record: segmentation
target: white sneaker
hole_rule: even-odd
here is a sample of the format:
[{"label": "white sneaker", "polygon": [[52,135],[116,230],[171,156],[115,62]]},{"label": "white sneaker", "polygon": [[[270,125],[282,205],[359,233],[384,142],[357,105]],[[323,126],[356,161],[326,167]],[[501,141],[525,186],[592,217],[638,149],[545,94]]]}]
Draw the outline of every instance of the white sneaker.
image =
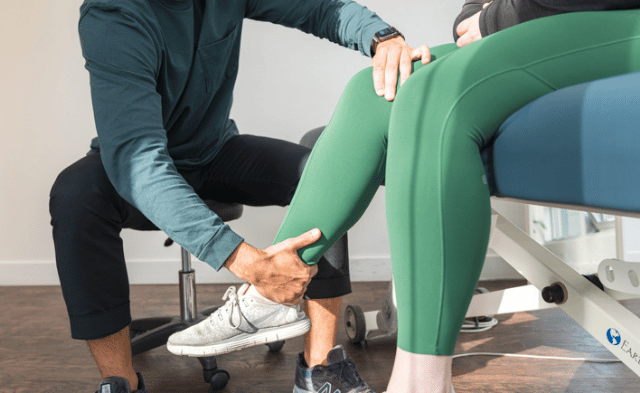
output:
[{"label": "white sneaker", "polygon": [[284,340],[305,334],[311,327],[311,322],[299,306],[288,306],[269,301],[258,299],[245,293],[250,284],[243,284],[237,294],[235,286],[229,287],[222,300],[227,300],[224,306],[220,307],[206,319],[197,324],[170,336],[167,343],[167,348],[171,353],[182,356],[201,357],[213,356],[231,352],[253,346]]}]

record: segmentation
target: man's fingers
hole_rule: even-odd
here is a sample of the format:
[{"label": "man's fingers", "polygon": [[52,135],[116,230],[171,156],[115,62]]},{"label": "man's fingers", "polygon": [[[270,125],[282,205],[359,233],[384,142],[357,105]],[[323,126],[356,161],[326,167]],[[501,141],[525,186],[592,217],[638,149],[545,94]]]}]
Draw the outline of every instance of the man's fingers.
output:
[{"label": "man's fingers", "polygon": [[427,45],[423,45],[419,47],[422,56],[421,57],[422,63],[425,64],[429,63],[431,59],[431,56],[429,47]]},{"label": "man's fingers", "polygon": [[411,53],[411,59],[412,61],[421,60],[425,65],[425,58],[430,60],[429,48],[425,45],[421,45],[421,46],[416,48],[412,48]]},{"label": "man's fingers", "polygon": [[380,56],[383,54],[378,53],[372,62],[373,68],[373,76],[374,88],[378,96],[384,96],[385,76],[386,56]]},{"label": "man's fingers", "polygon": [[384,75],[385,94],[385,98],[387,101],[391,101],[394,99],[397,85],[398,69],[399,69],[400,57],[396,51],[394,50],[387,55],[387,60]]},{"label": "man's fingers", "polygon": [[278,303],[286,305],[293,306],[294,306],[300,303],[303,299],[304,295],[301,295],[296,298],[287,298],[284,296],[279,297],[274,299],[268,299]]},{"label": "man's fingers", "polygon": [[399,70],[400,68],[400,86],[408,79],[411,74],[412,70],[412,59],[408,51],[403,51],[401,56]]},{"label": "man's fingers", "polygon": [[319,240],[321,236],[321,231],[317,228],[315,228],[295,238],[290,239],[290,246],[296,250],[298,250],[302,248],[312,244]]}]

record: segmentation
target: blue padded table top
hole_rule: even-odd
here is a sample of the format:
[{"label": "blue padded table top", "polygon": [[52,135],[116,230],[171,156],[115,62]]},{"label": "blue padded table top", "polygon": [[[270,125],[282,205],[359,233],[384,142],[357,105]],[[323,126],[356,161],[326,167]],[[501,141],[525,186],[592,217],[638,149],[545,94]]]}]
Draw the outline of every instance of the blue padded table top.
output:
[{"label": "blue padded table top", "polygon": [[493,144],[482,152],[493,195],[546,203],[576,205],[626,212],[640,213],[640,72],[627,74],[564,88],[548,94],[527,105],[511,116],[501,125]]}]

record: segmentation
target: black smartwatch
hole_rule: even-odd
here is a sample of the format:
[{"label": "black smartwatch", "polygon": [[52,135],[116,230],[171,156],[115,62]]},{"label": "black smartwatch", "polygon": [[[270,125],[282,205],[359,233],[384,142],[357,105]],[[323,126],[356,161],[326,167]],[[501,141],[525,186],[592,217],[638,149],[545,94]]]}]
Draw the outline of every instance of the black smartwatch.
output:
[{"label": "black smartwatch", "polygon": [[375,33],[371,43],[370,51],[372,57],[374,56],[378,45],[380,43],[399,36],[404,39],[404,37],[396,28],[392,27],[387,27],[387,28],[380,30]]}]

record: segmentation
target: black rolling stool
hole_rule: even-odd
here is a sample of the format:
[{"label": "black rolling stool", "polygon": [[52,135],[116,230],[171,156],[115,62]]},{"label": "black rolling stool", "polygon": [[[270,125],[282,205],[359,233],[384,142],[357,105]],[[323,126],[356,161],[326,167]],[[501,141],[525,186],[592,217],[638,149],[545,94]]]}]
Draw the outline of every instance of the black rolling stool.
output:
[{"label": "black rolling stool", "polygon": [[[169,335],[198,323],[215,311],[218,307],[212,307],[198,312],[196,301],[195,272],[191,266],[191,254],[181,247],[182,270],[179,271],[180,300],[180,316],[172,316],[145,318],[133,320],[130,327],[132,352],[134,356],[166,344]],[[217,367],[216,357],[208,357],[198,358],[202,366],[205,382],[210,383],[212,391],[220,390],[225,387],[230,377],[226,371]],[[211,200],[205,200],[206,205],[225,222],[237,219],[242,215],[243,205],[232,203],[223,203]],[[283,347],[284,341],[268,344],[270,352],[278,352]],[[168,238],[164,246],[170,246],[174,242]]]}]

